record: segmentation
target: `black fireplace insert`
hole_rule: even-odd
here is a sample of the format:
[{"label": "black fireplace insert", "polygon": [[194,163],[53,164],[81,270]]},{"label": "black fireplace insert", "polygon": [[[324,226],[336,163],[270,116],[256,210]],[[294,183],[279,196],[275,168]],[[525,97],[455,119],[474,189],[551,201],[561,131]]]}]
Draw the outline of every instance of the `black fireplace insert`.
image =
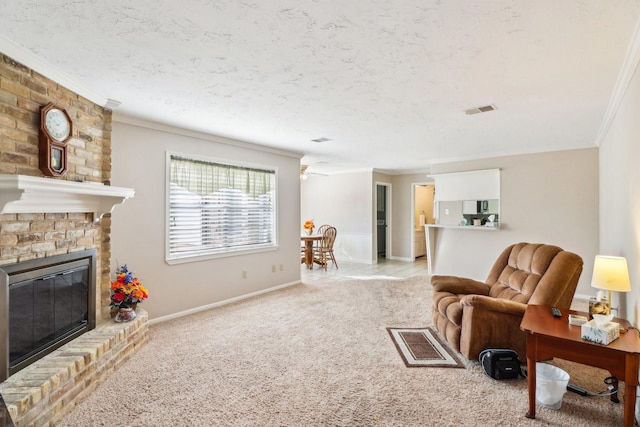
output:
[{"label": "black fireplace insert", "polygon": [[96,250],[92,249],[68,254],[36,259],[0,267],[0,382],[68,342],[95,327]]}]

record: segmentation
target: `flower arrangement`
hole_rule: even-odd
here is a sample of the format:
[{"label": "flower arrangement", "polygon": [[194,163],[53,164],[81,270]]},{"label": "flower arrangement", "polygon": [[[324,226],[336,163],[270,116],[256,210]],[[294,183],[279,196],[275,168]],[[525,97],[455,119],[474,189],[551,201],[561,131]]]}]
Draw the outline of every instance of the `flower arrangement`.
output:
[{"label": "flower arrangement", "polygon": [[307,220],[303,225],[304,230],[309,234],[311,234],[313,231],[315,227],[313,220],[312,218],[311,220]]},{"label": "flower arrangement", "polygon": [[134,277],[133,273],[129,271],[125,264],[117,269],[116,274],[116,279],[111,284],[111,306],[117,308],[130,308],[135,304],[139,303],[148,298],[148,293],[145,287],[140,282],[137,277]]}]

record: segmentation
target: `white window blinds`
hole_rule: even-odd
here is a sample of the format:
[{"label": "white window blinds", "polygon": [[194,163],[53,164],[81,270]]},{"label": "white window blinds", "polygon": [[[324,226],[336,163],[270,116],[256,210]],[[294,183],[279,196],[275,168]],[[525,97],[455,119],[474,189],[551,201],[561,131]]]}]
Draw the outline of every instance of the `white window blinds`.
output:
[{"label": "white window blinds", "polygon": [[275,214],[275,170],[262,169],[191,159],[170,155],[169,182],[168,260],[178,260],[187,258],[226,255],[244,251],[271,248],[276,245]]}]

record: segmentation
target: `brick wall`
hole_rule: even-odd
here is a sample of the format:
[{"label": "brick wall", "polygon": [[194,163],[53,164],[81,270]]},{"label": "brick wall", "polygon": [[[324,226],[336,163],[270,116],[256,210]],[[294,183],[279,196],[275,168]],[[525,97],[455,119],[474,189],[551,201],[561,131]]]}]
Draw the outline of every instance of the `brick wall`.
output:
[{"label": "brick wall", "polygon": [[[96,225],[92,213],[44,213],[34,212],[26,214],[0,214],[0,266],[30,259],[95,248],[97,252],[97,328],[70,342],[0,383],[0,391],[16,426],[51,426],[73,409],[76,404],[89,394],[148,340],[147,314],[141,309],[136,321],[125,324],[116,324],[111,320],[109,311],[110,259],[110,214],[106,214]],[[0,53],[0,174],[17,174],[41,177],[38,154],[39,107],[52,101],[66,109],[73,121],[73,135],[68,144],[67,174],[59,179],[89,181],[108,183],[111,169],[111,112],[81,97]]]},{"label": "brick wall", "polygon": [[[0,53],[0,174],[17,174],[43,177],[39,168],[38,139],[40,118],[39,109],[51,101],[65,108],[73,121],[73,135],[68,144],[67,174],[59,179],[101,182],[110,181],[111,159],[111,112],[72,92],[47,78]],[[98,255],[97,287],[97,321],[109,319],[110,219],[108,214],[96,225],[90,213],[33,213],[29,214],[0,214],[0,265],[87,249],[96,248]]]}]

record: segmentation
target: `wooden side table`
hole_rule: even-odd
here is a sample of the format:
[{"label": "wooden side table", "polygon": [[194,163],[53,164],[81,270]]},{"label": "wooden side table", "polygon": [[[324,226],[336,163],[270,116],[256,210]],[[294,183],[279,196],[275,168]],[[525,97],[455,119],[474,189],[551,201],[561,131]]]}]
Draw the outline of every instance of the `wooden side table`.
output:
[{"label": "wooden side table", "polygon": [[[625,382],[624,411],[624,426],[630,427],[634,426],[634,421],[636,398],[636,388],[638,384],[638,372],[640,361],[640,338],[636,330],[631,330],[625,333],[621,333],[620,337],[606,346],[582,340],[580,326],[568,325],[568,313],[585,315],[587,314],[570,310],[561,310],[562,314],[560,318],[553,317],[549,306],[529,305],[526,310],[520,328],[527,333],[527,356],[529,407],[526,417],[535,419],[536,369],[536,362],[550,359],[555,357],[608,370],[612,375]],[[615,322],[625,329],[631,326],[627,320],[615,318]]]}]

